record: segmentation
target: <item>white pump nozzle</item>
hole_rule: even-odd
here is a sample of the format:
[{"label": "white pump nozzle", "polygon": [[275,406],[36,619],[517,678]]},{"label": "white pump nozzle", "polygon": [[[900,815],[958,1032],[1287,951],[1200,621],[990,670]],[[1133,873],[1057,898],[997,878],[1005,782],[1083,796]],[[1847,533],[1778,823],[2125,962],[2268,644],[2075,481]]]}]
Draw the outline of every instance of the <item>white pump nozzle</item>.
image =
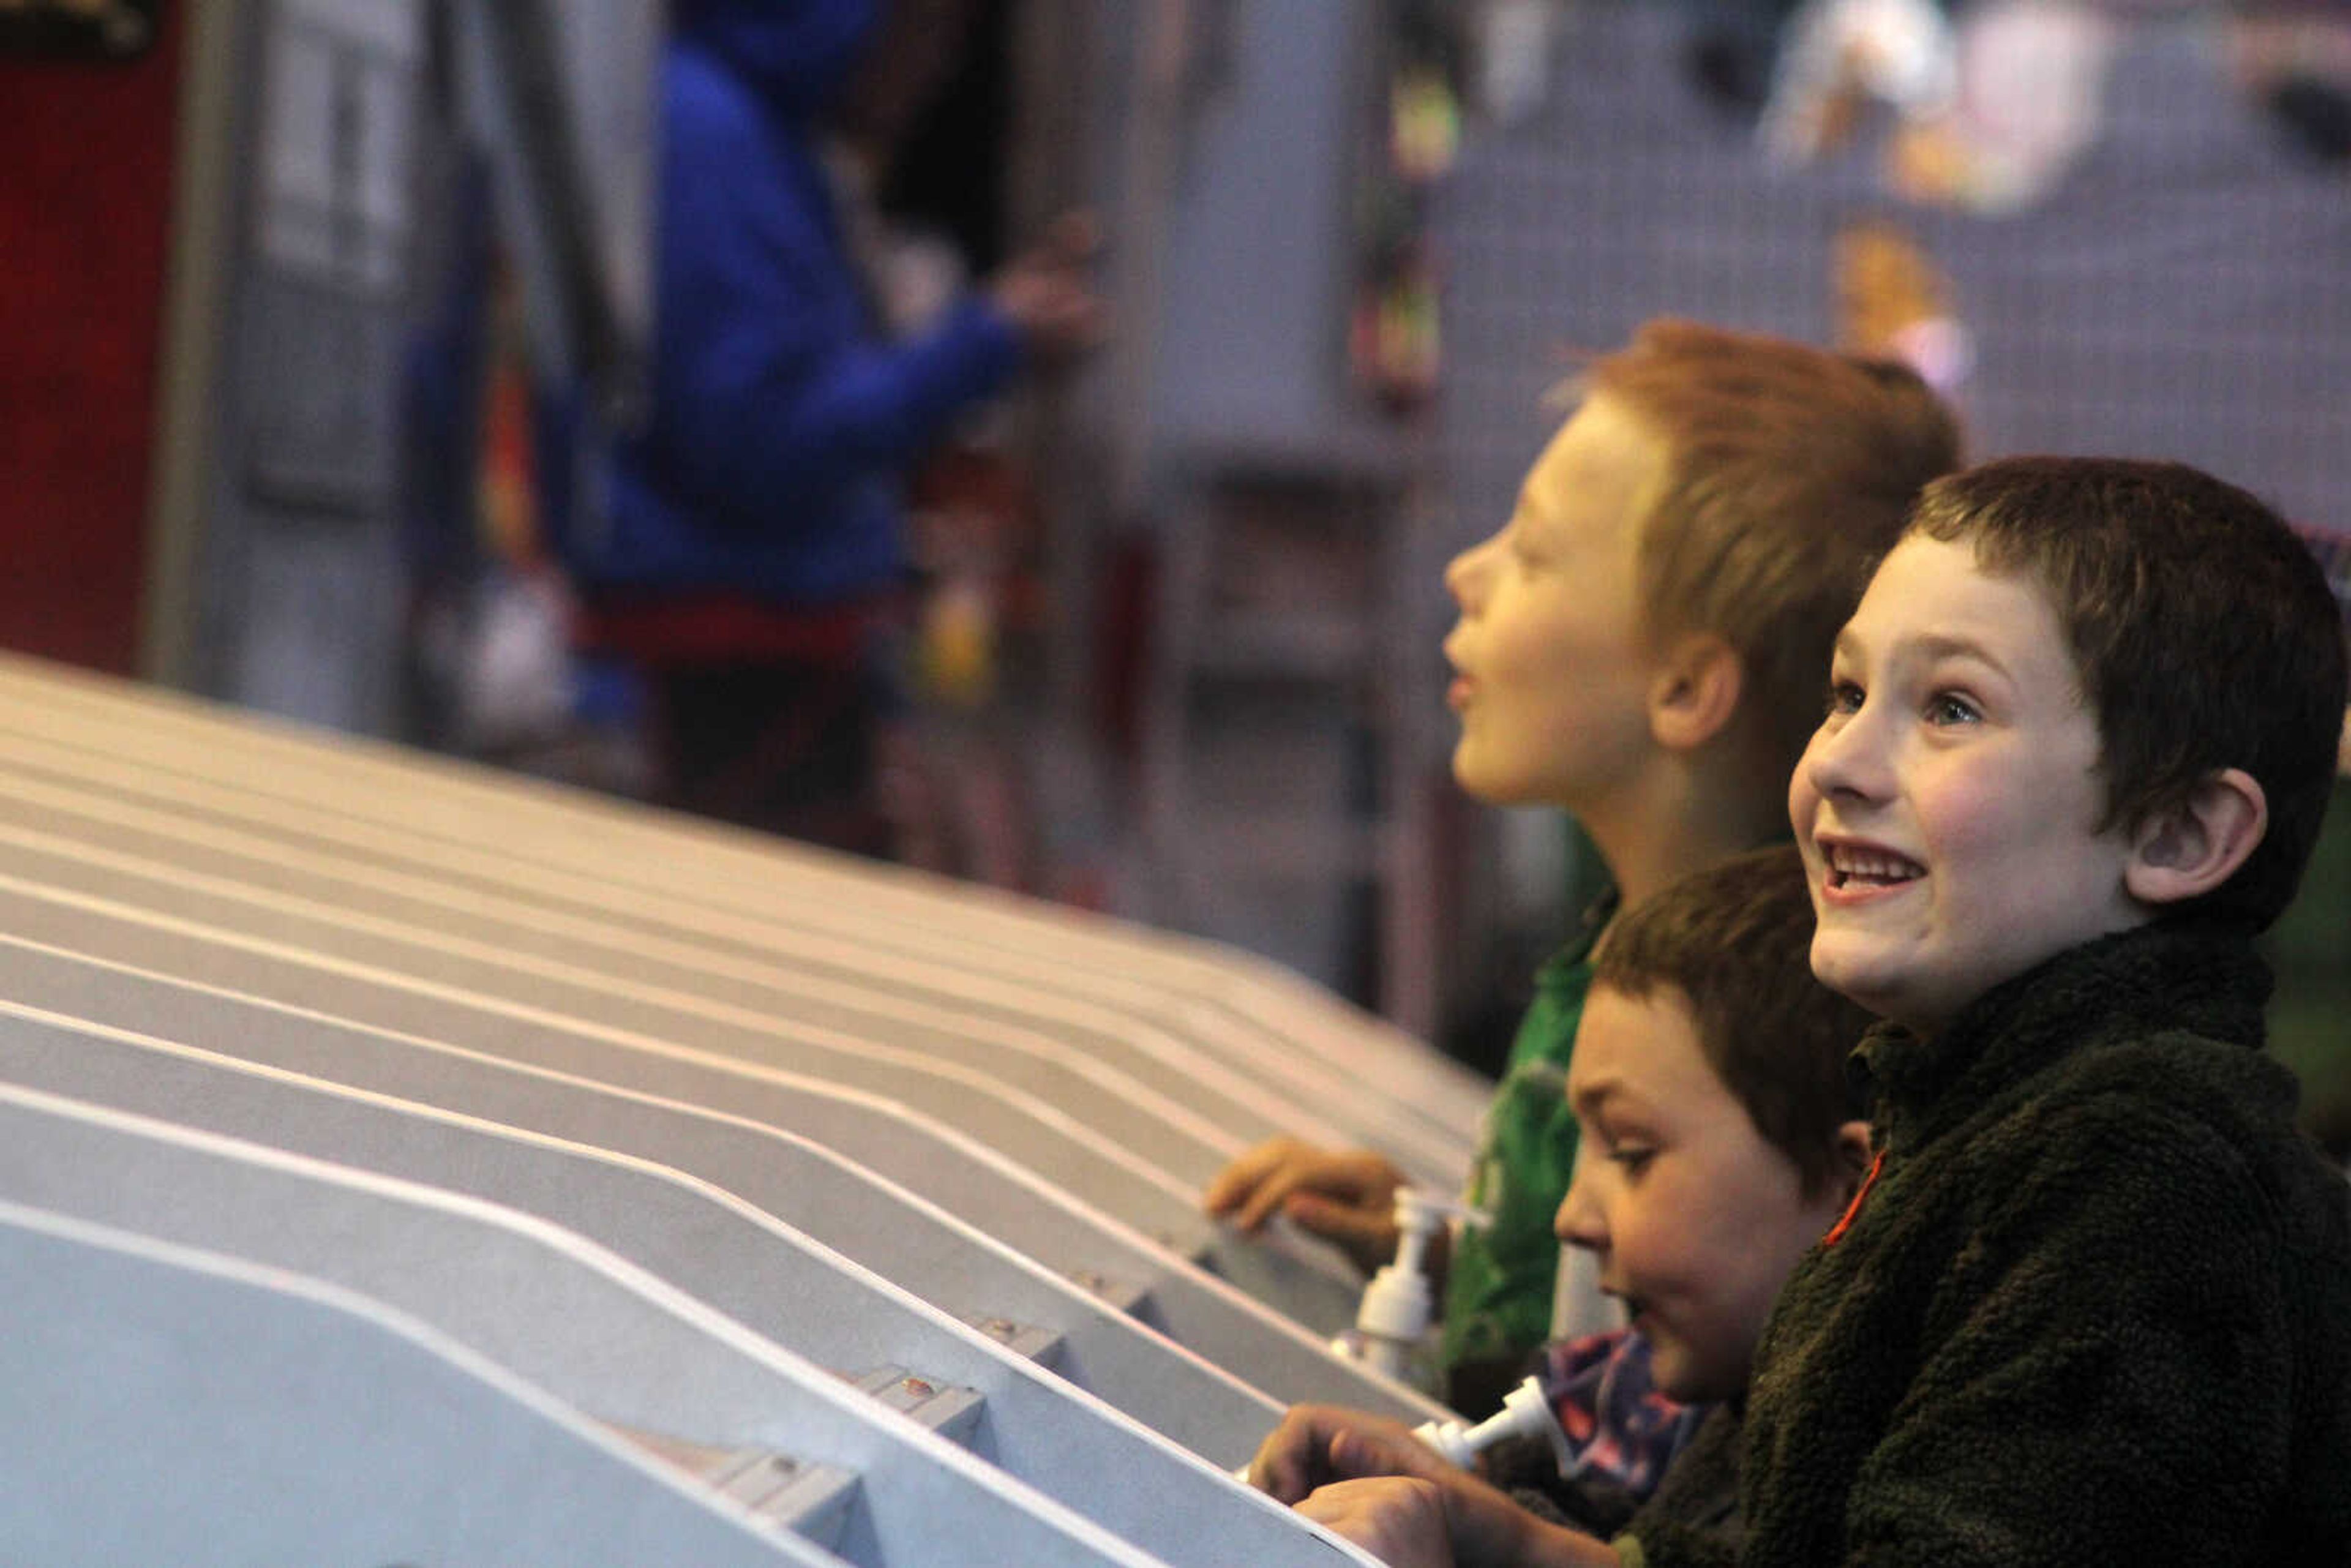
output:
[{"label": "white pump nozzle", "polygon": [[[1471,1427],[1458,1420],[1429,1421],[1413,1429],[1413,1435],[1453,1465],[1468,1469],[1479,1453],[1510,1437],[1544,1437],[1548,1440],[1562,1474],[1571,1471],[1573,1460],[1564,1433],[1545,1398],[1540,1380],[1531,1375],[1505,1396],[1502,1411]],[[1245,1464],[1232,1472],[1236,1479],[1248,1483],[1251,1467]]]},{"label": "white pump nozzle", "polygon": [[1472,1427],[1454,1420],[1428,1422],[1415,1429],[1414,1435],[1454,1465],[1468,1469],[1479,1453],[1506,1438],[1541,1436],[1547,1438],[1563,1472],[1572,1462],[1566,1439],[1536,1377],[1529,1376],[1506,1396],[1502,1411]]},{"label": "white pump nozzle", "polygon": [[1390,1376],[1404,1377],[1410,1354],[1428,1330],[1434,1316],[1434,1302],[1425,1267],[1430,1241],[1438,1228],[1451,1219],[1484,1226],[1490,1218],[1483,1211],[1407,1186],[1396,1189],[1393,1209],[1399,1234],[1397,1256],[1375,1273],[1362,1299],[1354,1328],[1363,1337],[1363,1358]]}]

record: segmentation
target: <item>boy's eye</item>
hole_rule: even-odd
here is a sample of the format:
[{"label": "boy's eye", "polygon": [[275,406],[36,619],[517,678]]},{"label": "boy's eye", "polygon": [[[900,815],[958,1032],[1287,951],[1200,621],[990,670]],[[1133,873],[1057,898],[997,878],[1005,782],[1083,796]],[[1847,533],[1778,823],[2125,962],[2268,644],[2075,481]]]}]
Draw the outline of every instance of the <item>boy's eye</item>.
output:
[{"label": "boy's eye", "polygon": [[1929,699],[1926,712],[1929,722],[1938,725],[1963,725],[1974,723],[1982,716],[1975,706],[1963,696],[1949,693],[1939,693]]},{"label": "boy's eye", "polygon": [[1645,1169],[1654,1156],[1655,1151],[1645,1145],[1616,1145],[1609,1149],[1608,1157],[1630,1175],[1637,1176]]},{"label": "boy's eye", "polygon": [[1865,694],[1856,684],[1847,681],[1833,681],[1828,691],[1824,710],[1830,715],[1850,715],[1858,711],[1863,703]]}]

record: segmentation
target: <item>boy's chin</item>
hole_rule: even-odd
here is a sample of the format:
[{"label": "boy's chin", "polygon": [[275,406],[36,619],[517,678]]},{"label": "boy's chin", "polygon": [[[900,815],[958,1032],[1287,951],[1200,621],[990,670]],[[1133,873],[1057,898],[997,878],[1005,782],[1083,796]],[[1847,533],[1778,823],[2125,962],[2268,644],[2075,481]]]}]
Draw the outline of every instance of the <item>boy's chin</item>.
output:
[{"label": "boy's chin", "polygon": [[1498,807],[1531,806],[1549,803],[1537,792],[1524,783],[1480,764],[1479,759],[1468,754],[1466,742],[1454,749],[1450,771],[1457,785],[1466,793],[1484,804]]},{"label": "boy's chin", "polygon": [[1879,1017],[1894,1017],[1905,991],[1898,976],[1889,973],[1886,959],[1824,929],[1816,935],[1811,951],[1811,968],[1820,983]]},{"label": "boy's chin", "polygon": [[1679,1404],[1691,1405],[1718,1402],[1740,1391],[1739,1381],[1712,1376],[1693,1363],[1683,1348],[1670,1340],[1651,1339],[1651,1382],[1654,1391]]}]

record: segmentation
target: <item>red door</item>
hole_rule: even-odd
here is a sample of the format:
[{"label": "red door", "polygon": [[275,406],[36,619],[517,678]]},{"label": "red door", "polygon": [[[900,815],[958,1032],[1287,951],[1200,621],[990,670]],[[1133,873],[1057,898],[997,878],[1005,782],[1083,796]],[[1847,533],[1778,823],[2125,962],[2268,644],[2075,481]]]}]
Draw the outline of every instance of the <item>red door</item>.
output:
[{"label": "red door", "polygon": [[166,1],[154,40],[130,59],[106,60],[57,47],[54,38],[0,35],[0,645],[126,674],[136,664],[162,323],[183,5]]}]

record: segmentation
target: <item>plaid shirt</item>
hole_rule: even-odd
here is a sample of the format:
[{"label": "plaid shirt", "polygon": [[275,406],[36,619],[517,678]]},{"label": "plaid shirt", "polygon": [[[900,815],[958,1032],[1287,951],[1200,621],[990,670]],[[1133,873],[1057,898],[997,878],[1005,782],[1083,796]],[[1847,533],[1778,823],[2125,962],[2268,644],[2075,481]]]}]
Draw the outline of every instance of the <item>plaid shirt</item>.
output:
[{"label": "plaid shirt", "polygon": [[1610,1480],[1635,1500],[1646,1500],[1656,1487],[1669,1463],[1693,1436],[1708,1407],[1678,1404],[1655,1390],[1650,1378],[1650,1350],[1646,1341],[1627,1329],[1547,1343],[1536,1373],[1573,1457],[1567,1479]]}]

